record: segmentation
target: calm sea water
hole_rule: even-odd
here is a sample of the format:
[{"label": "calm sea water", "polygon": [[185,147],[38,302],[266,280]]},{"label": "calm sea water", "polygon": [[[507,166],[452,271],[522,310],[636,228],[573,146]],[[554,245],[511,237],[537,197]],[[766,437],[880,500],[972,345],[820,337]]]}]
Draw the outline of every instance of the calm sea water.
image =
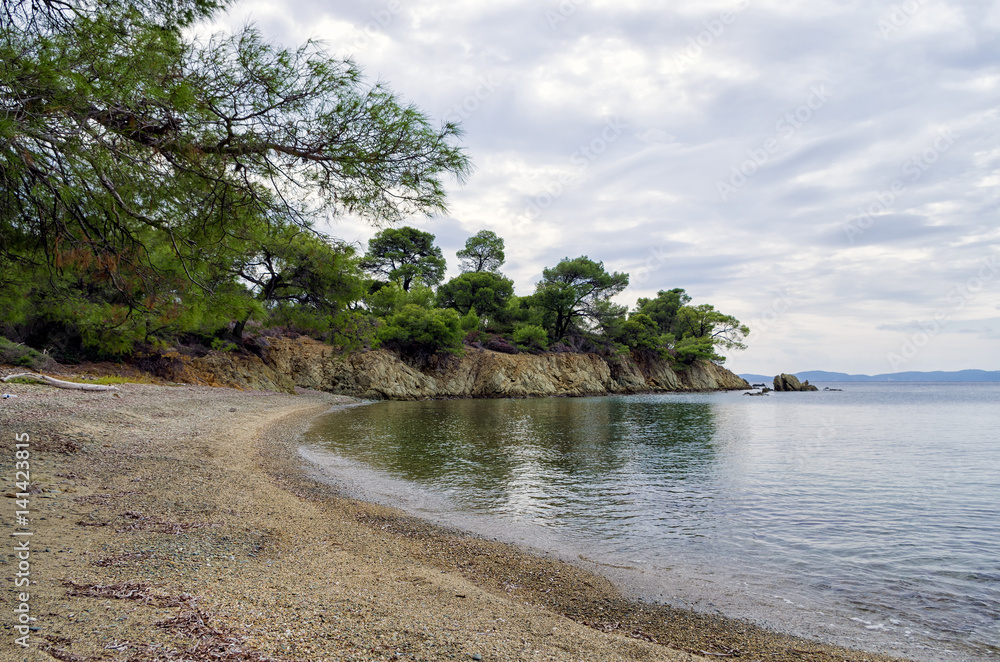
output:
[{"label": "calm sea water", "polygon": [[307,435],[303,452],[342,488],[369,499],[392,503],[432,519],[569,556],[613,577],[636,596],[748,618],[776,628],[860,648],[903,654],[921,660],[1000,659],[1000,384],[851,384],[828,384],[844,392],[779,393],[753,398],[736,393],[680,394],[571,399],[386,402],[346,409],[321,418]]}]

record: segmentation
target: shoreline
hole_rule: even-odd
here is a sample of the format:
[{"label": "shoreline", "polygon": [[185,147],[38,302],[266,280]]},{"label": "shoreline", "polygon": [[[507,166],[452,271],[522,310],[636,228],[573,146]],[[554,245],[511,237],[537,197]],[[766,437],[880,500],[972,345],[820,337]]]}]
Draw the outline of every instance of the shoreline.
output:
[{"label": "shoreline", "polygon": [[[354,399],[314,391],[294,395],[187,386],[122,385],[117,393],[91,393],[9,383],[4,390],[20,397],[0,403],[6,475],[13,475],[13,433],[31,434],[33,489],[30,505],[33,534],[31,615],[36,616],[28,650],[3,643],[20,660],[83,659],[162,660],[186,650],[191,659],[209,659],[212,651],[232,650],[235,660],[384,660],[388,659],[577,660],[697,660],[720,659],[885,661],[898,658],[844,649],[763,630],[743,621],[628,601],[607,579],[581,568],[421,520],[394,509],[349,498],[313,478],[297,450],[299,434],[318,415]],[[4,624],[11,625],[16,596],[10,588],[3,595]],[[14,573],[11,543],[0,555],[5,574]],[[3,523],[13,533],[10,516]]]}]

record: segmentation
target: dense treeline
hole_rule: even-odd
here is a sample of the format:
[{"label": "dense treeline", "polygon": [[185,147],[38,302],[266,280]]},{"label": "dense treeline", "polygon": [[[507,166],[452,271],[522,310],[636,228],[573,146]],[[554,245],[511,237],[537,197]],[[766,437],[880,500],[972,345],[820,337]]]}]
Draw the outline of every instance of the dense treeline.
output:
[{"label": "dense treeline", "polygon": [[444,177],[465,178],[472,164],[456,142],[461,129],[450,123],[435,128],[425,115],[381,84],[368,85],[352,61],[331,58],[314,44],[287,50],[267,43],[253,26],[198,42],[185,38],[185,28],[212,15],[225,4],[212,0],[123,0],[112,5],[81,0],[0,0],[0,329],[6,337],[64,360],[117,357],[175,346],[254,349],[276,333],[308,334],[348,351],[384,345],[417,359],[471,345],[506,351],[642,352],[674,357],[681,363],[700,357],[721,361],[717,349],[739,347],[747,328],[709,306],[693,306],[683,290],[664,291],[628,310],[612,301],[628,284],[627,274],[611,273],[584,255],[547,268],[531,296],[515,297],[513,283],[502,275],[504,241],[489,231],[480,232],[458,253],[463,274],[443,283],[446,262],[432,235],[409,227],[391,227],[372,238],[365,252],[314,230],[312,218],[349,212],[381,225],[445,209]]},{"label": "dense treeline", "polygon": [[[719,349],[741,348],[748,328],[707,304],[692,306],[684,289],[661,290],[654,299],[640,298],[632,311],[611,300],[628,286],[628,275],[607,270],[586,256],[565,259],[544,271],[531,296],[515,296],[513,282],[499,271],[505,261],[503,239],[486,229],[469,239],[459,256],[463,273],[443,283],[446,262],[432,235],[408,226],[381,231],[369,243],[367,252],[360,256],[352,247],[302,230],[284,230],[213,282],[215,291],[210,296],[178,275],[173,306],[135,310],[121,322],[101,317],[101,311],[113,310],[113,296],[102,302],[101,295],[111,293],[81,279],[75,284],[86,291],[94,320],[79,316],[80,308],[22,308],[21,318],[7,318],[4,334],[62,358],[109,358],[142,349],[161,348],[181,342],[215,348],[237,348],[266,344],[268,336],[305,334],[328,342],[346,351],[383,346],[421,362],[438,353],[459,354],[467,345],[503,352],[595,352],[606,355],[637,353],[673,360],[679,368],[698,358],[723,362]],[[53,283],[41,280],[29,294],[54,299],[60,291],[47,289]]]},{"label": "dense treeline", "polygon": [[485,229],[468,240],[464,249],[458,252],[463,273],[447,282],[441,283],[444,266],[441,251],[433,245],[434,236],[410,227],[384,230],[369,242],[368,252],[358,265],[380,278],[370,284],[362,306],[373,317],[374,341],[413,357],[425,357],[438,352],[460,352],[465,344],[504,352],[581,351],[609,354],[642,353],[672,360],[682,366],[696,359],[724,361],[719,349],[739,349],[750,329],[707,304],[691,306],[691,299],[683,289],[660,291],[655,299],[640,298],[632,312],[612,299],[628,286],[628,274],[607,272],[603,264],[585,256],[565,259],[544,271],[531,296],[515,296],[513,282],[499,271],[505,261],[503,239]]}]

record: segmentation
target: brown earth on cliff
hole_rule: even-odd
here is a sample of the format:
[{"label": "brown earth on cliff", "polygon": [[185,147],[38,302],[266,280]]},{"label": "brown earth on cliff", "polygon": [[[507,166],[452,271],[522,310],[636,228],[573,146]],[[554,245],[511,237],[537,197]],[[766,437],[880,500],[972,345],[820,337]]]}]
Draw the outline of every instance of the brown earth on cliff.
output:
[{"label": "brown earth on cliff", "polygon": [[505,354],[467,347],[464,356],[435,361],[423,369],[412,367],[391,351],[379,350],[342,355],[328,345],[302,337],[271,339],[261,355],[211,352],[201,358],[173,357],[175,380],[248,389],[292,391],[296,386],[369,399],[409,400],[435,398],[470,398],[572,396],[665,391],[697,391],[742,389],[750,387],[746,381],[722,367],[700,360],[679,373],[664,361],[646,360],[638,364],[629,358],[607,359],[594,354]]}]

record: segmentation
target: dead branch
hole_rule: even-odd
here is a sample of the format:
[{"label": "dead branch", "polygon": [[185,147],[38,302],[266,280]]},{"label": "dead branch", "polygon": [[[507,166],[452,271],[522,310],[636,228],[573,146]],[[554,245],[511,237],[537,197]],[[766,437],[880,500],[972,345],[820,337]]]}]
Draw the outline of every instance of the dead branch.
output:
[{"label": "dead branch", "polygon": [[14,379],[21,378],[29,378],[43,381],[57,388],[72,389],[91,391],[110,391],[117,390],[116,387],[109,385],[85,384],[65,381],[43,375],[31,373],[20,373],[5,377],[0,381],[7,382]]}]

